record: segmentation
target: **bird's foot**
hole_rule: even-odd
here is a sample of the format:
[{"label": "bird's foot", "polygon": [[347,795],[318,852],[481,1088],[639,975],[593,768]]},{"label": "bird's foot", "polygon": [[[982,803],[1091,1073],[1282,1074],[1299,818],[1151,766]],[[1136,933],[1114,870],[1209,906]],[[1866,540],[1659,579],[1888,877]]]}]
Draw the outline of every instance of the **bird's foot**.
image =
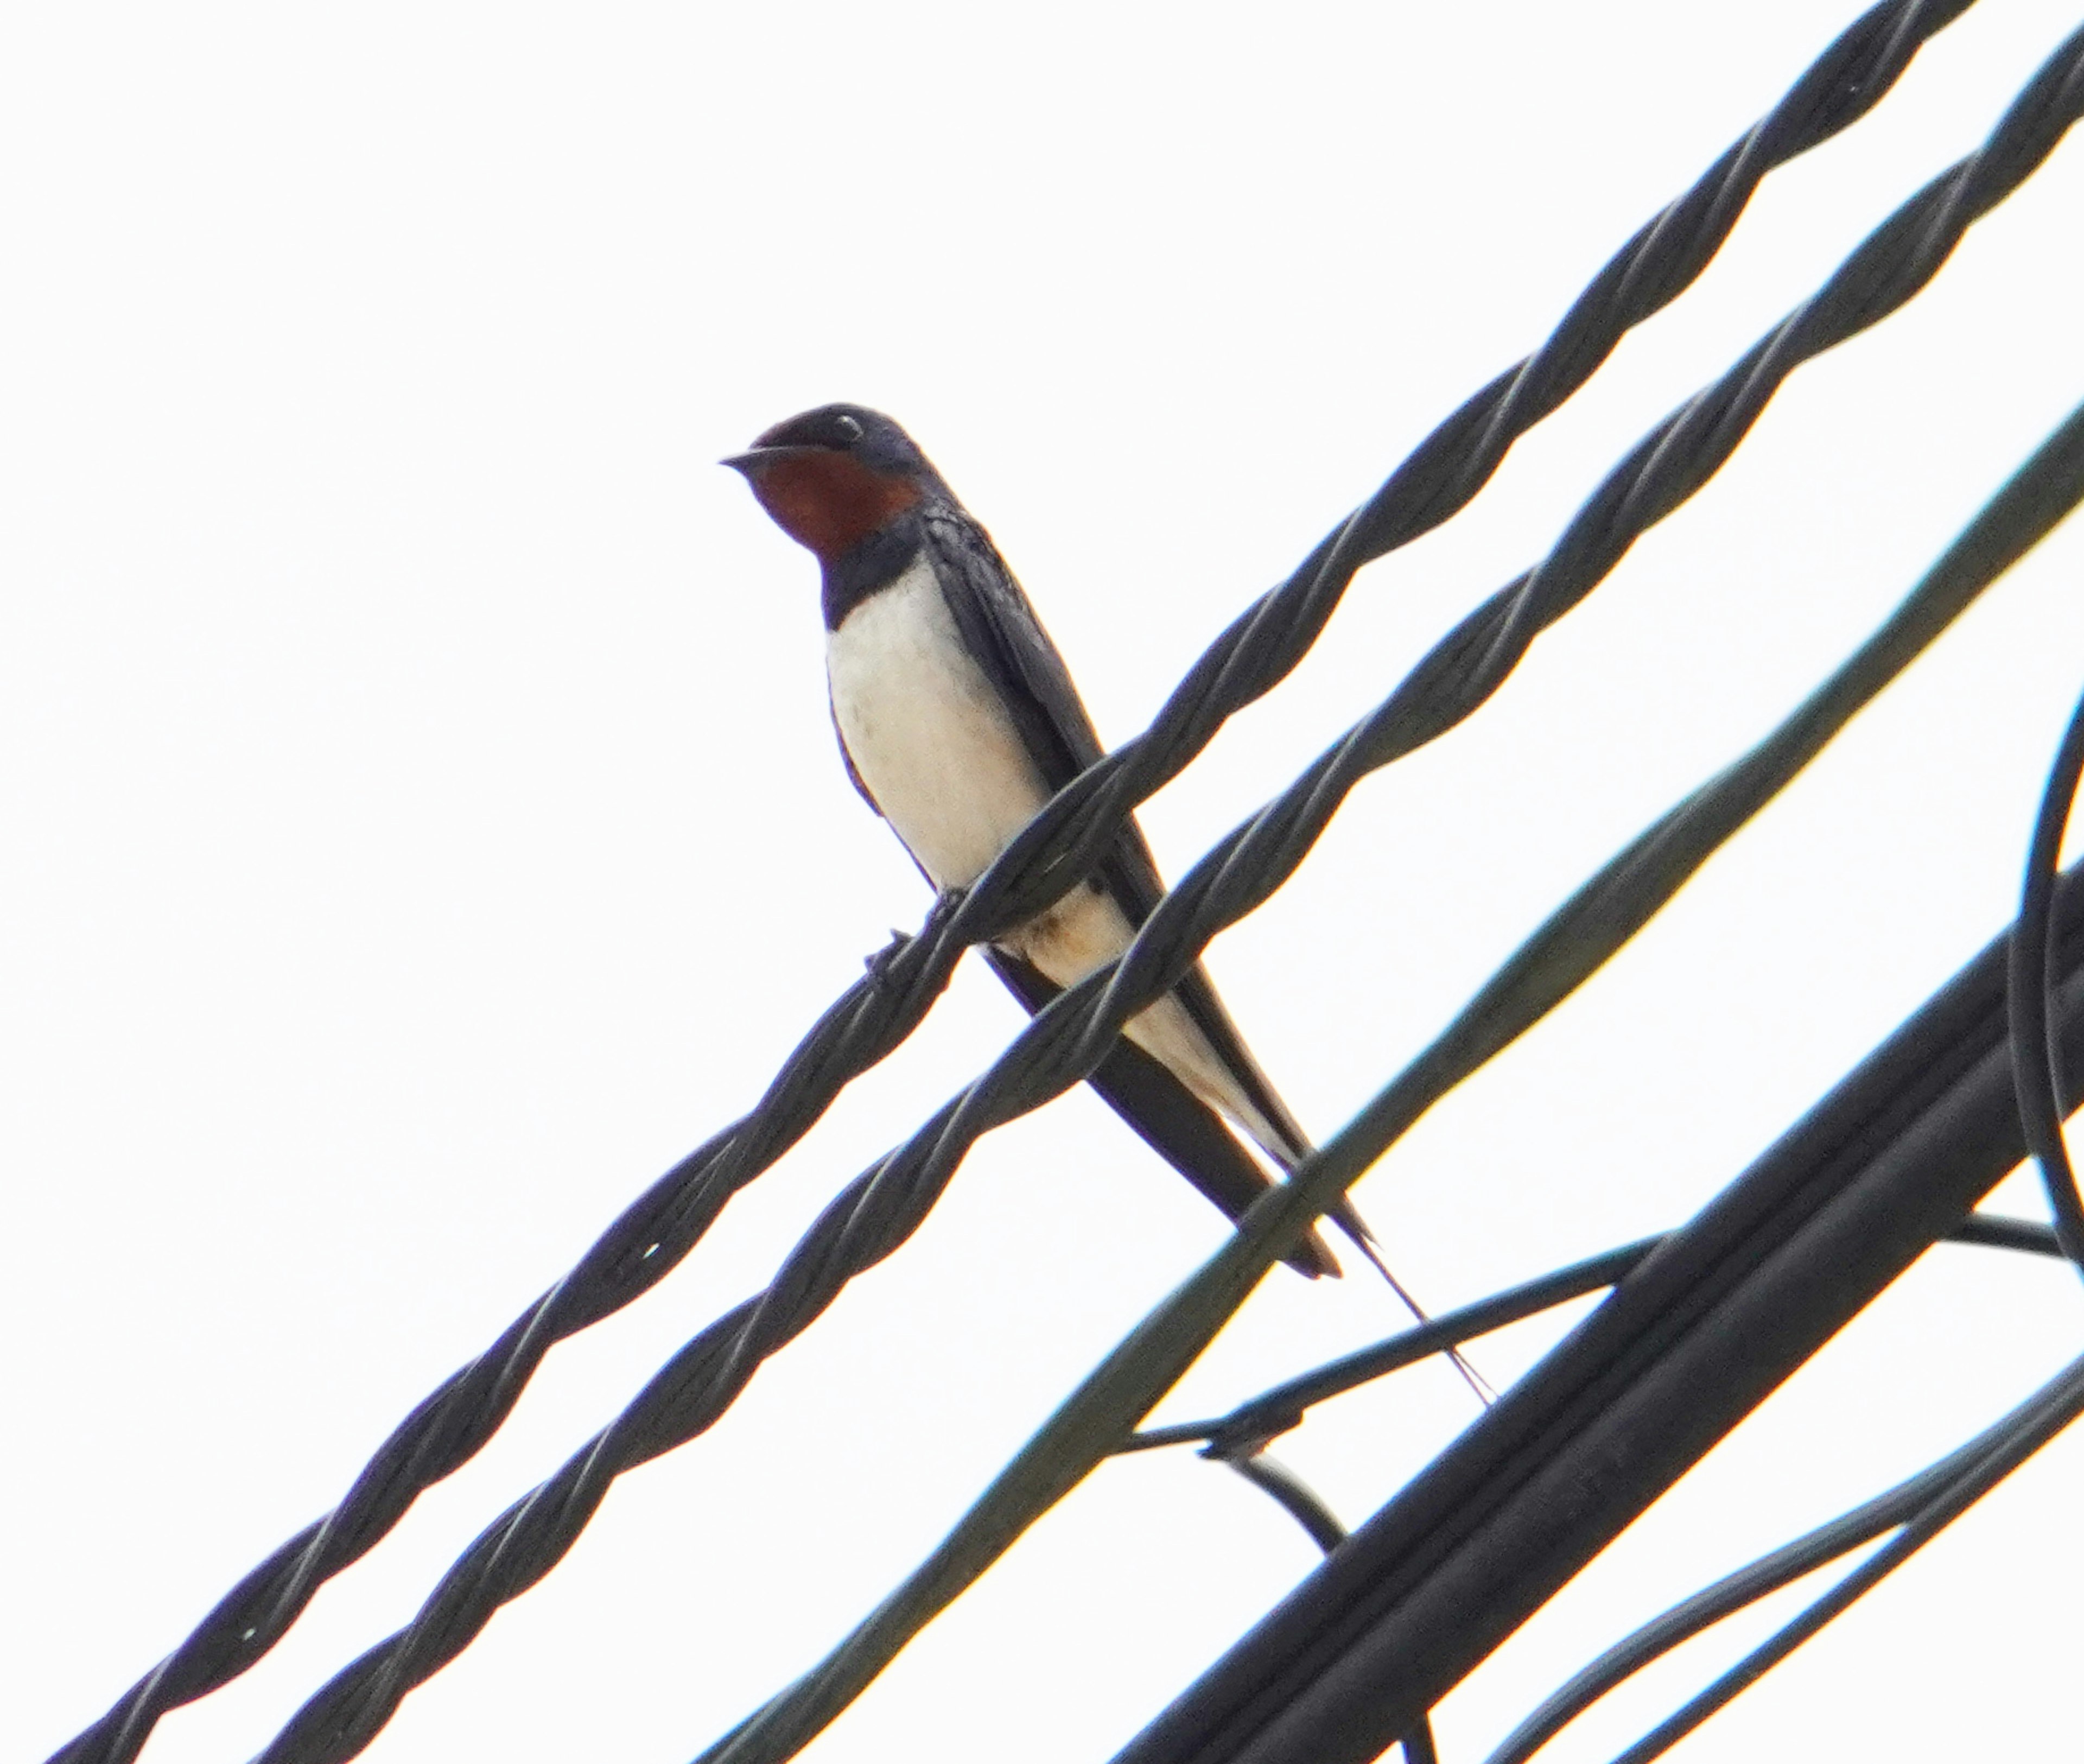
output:
[{"label": "bird's foot", "polygon": [[880,982],[892,964],[913,941],[913,935],[893,927],[888,941],[883,947],[864,958],[863,965],[865,971],[872,982]]}]

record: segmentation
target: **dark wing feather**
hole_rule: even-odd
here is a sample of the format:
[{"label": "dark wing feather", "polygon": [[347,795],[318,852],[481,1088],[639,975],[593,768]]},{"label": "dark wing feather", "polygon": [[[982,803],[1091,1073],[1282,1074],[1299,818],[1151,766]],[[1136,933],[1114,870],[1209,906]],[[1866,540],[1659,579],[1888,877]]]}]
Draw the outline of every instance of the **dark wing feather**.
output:
[{"label": "dark wing feather", "polygon": [[[1130,1126],[1234,1223],[1271,1185],[1271,1180],[1209,1108],[1194,1096],[1167,1068],[1128,1039],[1121,1037],[1088,1081]],[[986,949],[985,958],[1007,986],[1032,1013],[1040,1011],[1060,990],[1027,961],[998,949]],[[1285,1259],[1291,1266],[1310,1278],[1339,1273],[1338,1264],[1314,1229]]]},{"label": "dark wing feather", "polygon": [[1004,685],[1010,711],[1048,787],[1057,790],[1101,757],[1103,748],[1063,662],[1019,587],[983,529],[957,509],[934,508],[922,517],[944,595],[964,641],[989,677]]},{"label": "dark wing feather", "polygon": [[[1003,684],[1010,710],[1048,788],[1057,791],[1100,757],[1103,750],[1064,663],[1020,587],[983,529],[958,509],[933,509],[924,518],[943,592],[964,642],[990,677]],[[1291,1169],[1311,1148],[1307,1137],[1251,1055],[1198,963],[1175,987],[1175,994],[1259,1112],[1286,1143],[1272,1150]],[[1100,877],[1133,927],[1144,923],[1166,890],[1148,846],[1132,820],[1100,869]]]}]

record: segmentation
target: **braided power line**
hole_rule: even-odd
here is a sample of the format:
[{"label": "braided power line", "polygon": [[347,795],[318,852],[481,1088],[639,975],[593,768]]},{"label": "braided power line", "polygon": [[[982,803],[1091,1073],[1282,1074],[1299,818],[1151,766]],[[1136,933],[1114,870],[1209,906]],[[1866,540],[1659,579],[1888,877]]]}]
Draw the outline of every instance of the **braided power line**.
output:
[{"label": "braided power line", "polygon": [[1641,230],[1594,279],[1539,352],[1488,384],[1431,433],[1362,509],[1292,577],[1230,626],[1195,666],[1146,733],[1065,790],[952,914],[938,905],[917,939],[896,943],[799,1042],[757,1107],[676,1164],[606,1230],[570,1274],[524,1311],[488,1349],[417,1406],[385,1441],[333,1512],[290,1539],[232,1588],[183,1643],[92,1726],[55,1753],[51,1764],[128,1764],[165,1712],[214,1690],[249,1668],[279,1641],[321,1585],[375,1546],[423,1491],[469,1460],[498,1429],[550,1347],[629,1304],[678,1265],[733,1194],[800,1139],[845,1084],[887,1055],[926,1015],[964,948],[1062,892],[1135,806],[1190,762],[1228,717],[1270,689],[1299,661],[1328,619],[1354,568],[1438,526],[1472,499],[1517,439],[1574,394],[1630,329],[1673,300],[1713,259],[1764,176],[1851,125],[1889,91],[1924,41],[1967,11],[1969,0],[1885,0],[1842,32],[1768,116],[1729,149],[1689,190]]},{"label": "braided power line", "polygon": [[[1925,186],[1873,232],[1814,296],[1765,335],[1730,371],[1654,428],[1595,492],[1545,559],[1466,617],[1384,702],[1269,805],[1218,843],[1163,901],[1118,965],[1069,989],[1031,1022],[987,1072],[840,1193],[787,1257],[772,1285],[695,1335],[608,1427],[485,1532],[441,1582],[413,1622],[365,1654],[311,1697],[261,1757],[269,1764],[346,1759],[367,1744],[409,1691],[462,1651],[499,1606],[547,1575],[597,1508],[615,1477],[690,1440],[715,1423],[768,1357],[810,1325],[851,1278],[894,1252],[922,1222],[975,1139],[1060,1093],[1097,1066],[1124,1023],[1171,988],[1216,934],[1259,905],[1289,878],[1359,779],[1443,734],[1487,701],[1541,631],[1586,596],[1639,536],[1702,486],[1725,462],[1793,369],[1892,313],[1930,281],[1966,231],[2038,167],[2084,109],[2084,31],[2066,40],[2006,112],[1983,147]],[[1183,1290],[1183,1309],[1153,1321],[1170,1359],[1183,1365],[1301,1227],[1408,1124],[1410,1088],[1394,1085],[1256,1211],[1264,1215],[1218,1257],[1209,1284]],[[1028,865],[1075,880],[1086,826],[1107,826],[1106,791],[1136,791],[1133,768],[1160,763],[1147,736],[1083,774],[1017,841],[984,880],[883,967],[944,975],[955,951],[1027,916]],[[732,1762],[786,1756],[849,1699],[887,1656],[866,1648],[800,1699],[784,1697],[712,1755]],[[1378,497],[1275,595],[1329,608],[1375,543]],[[1262,627],[1263,612],[1239,621],[1230,665],[1214,668],[1218,687],[1257,651],[1243,634]],[[1478,1062],[1519,1032],[1493,1023],[1472,1029]],[[1112,1400],[1147,1407],[1157,1392],[1118,1379]],[[1205,1329],[1180,1325],[1188,1306],[1205,1303]],[[1075,1483],[1084,1465],[1065,1463],[1055,1475]]]}]

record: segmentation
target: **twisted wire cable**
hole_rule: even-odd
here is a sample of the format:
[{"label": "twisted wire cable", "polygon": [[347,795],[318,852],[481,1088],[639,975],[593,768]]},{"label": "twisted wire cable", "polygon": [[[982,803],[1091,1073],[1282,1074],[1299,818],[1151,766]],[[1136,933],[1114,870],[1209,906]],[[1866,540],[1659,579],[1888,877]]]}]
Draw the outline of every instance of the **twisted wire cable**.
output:
[{"label": "twisted wire cable", "polygon": [[2061,840],[2084,771],[2084,698],[2080,699],[2067,725],[2035,818],[2018,918],[2015,922],[2009,953],[2007,999],[2013,1072],[2025,1138],[2043,1178],[2059,1241],[2072,1262],[2084,1270],[2084,1206],[2066,1147],[2057,1095],[2061,1088],[2058,1050],[2050,1035],[2054,949],[2053,901]]},{"label": "twisted wire cable", "polygon": [[[333,1511],[287,1541],[231,1588],[183,1643],[94,1724],[55,1753],[50,1764],[129,1764],[163,1713],[214,1690],[248,1669],[282,1638],[322,1584],[374,1547],[422,1492],[469,1460],[498,1430],[549,1348],[642,1295],[686,1255],[731,1196],[800,1139],[842,1088],[902,1043],[942,990],[963,948],[1001,922],[1017,922],[1047,890],[1063,891],[1136,805],[1189,762],[1228,717],[1270,689],[1299,661],[1330,617],[1346,579],[1319,568],[1335,541],[1328,539],[1297,574],[1230,627],[1197,664],[1128,757],[1103,763],[1108,791],[1080,779],[1045,809],[1020,845],[971,892],[959,927],[938,905],[918,938],[894,943],[799,1042],[757,1106],[676,1164],[609,1227],[570,1274],[523,1312],[491,1346],[417,1406],[379,1448]],[[1769,113],[1623,248],[1591,283],[1540,350],[1480,391],[1434,430],[1341,532],[1372,559],[1438,526],[1473,498],[1516,440],[1581,388],[1628,331],[1678,297],[1718,252],[1764,176],[1863,117],[1894,84],[1925,40],[1965,12],[1972,0],[1884,0],[1841,32]]]},{"label": "twisted wire cable", "polygon": [[[1709,481],[1794,367],[1893,312],[1929,282],[1966,230],[2039,167],[2084,108],[2084,31],[2065,41],[2006,113],[1983,147],[1930,183],[1876,229],[1822,287],[1718,380],[1655,427],[1595,494],[1547,558],[1463,619],[1383,702],[1270,804],[1219,842],[1165,898],[1119,963],[1067,990],[1033,1020],[985,1074],[840,1192],[786,1257],[771,1286],[705,1327],[608,1427],[485,1531],[443,1580],[413,1622],[355,1660],[310,1699],[260,1756],[265,1764],[336,1764],[364,1748],[413,1688],[459,1653],[500,1606],[548,1574],[598,1507],[614,1478],[713,1426],[766,1359],[809,1326],[850,1279],[895,1252],[925,1219],[974,1139],[1075,1084],[1102,1059],[1122,1024],[1171,989],[1214,935],[1262,902],[1290,876],[1359,778],[1434,739],[1479,708],[1540,632],[1584,598],[1640,535]],[[1211,1280],[1234,1289],[1220,1308],[1226,1316],[1310,1218],[1372,1160],[1394,1110],[1372,1105],[1256,1211],[1271,1227],[1244,1229],[1211,1266]],[[786,1756],[837,1711],[887,1656],[877,1644],[833,1669],[807,1703],[782,1698],[706,1756],[733,1761]],[[1183,1368],[1206,1335],[1162,1311],[1149,1326]],[[1364,562],[1358,517],[1332,545],[1324,568],[1349,576]],[[1155,1394],[1103,1368],[1112,1401],[1141,1405],[1112,1436],[1119,1440]],[[1084,1474],[1091,1457],[1034,1474],[1045,1507]],[[1493,1052],[1525,1026],[1472,1030]],[[966,899],[942,922],[947,934],[969,908]],[[1188,1283],[1194,1304],[1216,1288]]]}]

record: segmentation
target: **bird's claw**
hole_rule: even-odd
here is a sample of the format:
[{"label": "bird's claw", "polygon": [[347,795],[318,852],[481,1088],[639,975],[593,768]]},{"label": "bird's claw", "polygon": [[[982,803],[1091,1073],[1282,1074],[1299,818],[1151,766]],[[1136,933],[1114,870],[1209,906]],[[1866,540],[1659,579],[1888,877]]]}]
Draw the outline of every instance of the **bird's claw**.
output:
[{"label": "bird's claw", "polygon": [[883,948],[864,958],[864,969],[872,982],[879,982],[892,963],[913,941],[912,935],[892,927],[890,939]]},{"label": "bird's claw", "polygon": [[926,932],[935,931],[958,913],[966,900],[968,890],[962,887],[951,887],[942,891],[937,897],[923,929]]}]

